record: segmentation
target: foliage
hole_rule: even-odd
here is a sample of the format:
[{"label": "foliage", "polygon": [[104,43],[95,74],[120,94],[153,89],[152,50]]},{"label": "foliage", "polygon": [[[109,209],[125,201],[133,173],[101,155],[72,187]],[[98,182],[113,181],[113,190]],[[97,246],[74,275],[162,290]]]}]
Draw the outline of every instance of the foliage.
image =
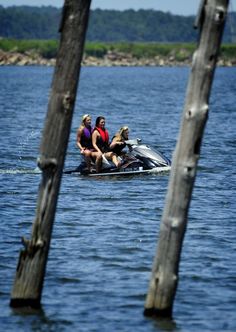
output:
[{"label": "foliage", "polygon": [[[190,59],[197,45],[193,43],[128,43],[124,42],[120,43],[87,42],[85,46],[85,54],[88,56],[92,56],[101,58],[109,52],[119,52],[129,54],[139,59],[142,58],[152,58],[156,56],[163,57],[168,57],[173,56],[178,61],[183,61],[187,59]],[[57,53],[58,45],[58,41],[54,40],[28,40],[6,39],[0,39],[0,50],[8,52],[30,53],[32,54],[36,53],[47,59],[55,58]],[[226,59],[235,58],[236,52],[236,44],[223,44],[221,47],[221,56]]]},{"label": "foliage", "polygon": [[94,42],[96,43],[86,43],[85,48],[85,52],[87,55],[96,57],[101,58],[107,53],[108,49],[108,45],[107,45],[103,43],[98,43]]},{"label": "foliage", "polygon": [[[195,42],[197,39],[197,31],[192,28],[195,16],[183,16],[151,10],[128,10],[122,11],[97,9],[91,11],[87,36],[87,41],[94,42],[143,42],[173,43],[186,42]],[[61,17],[61,10],[50,6],[46,7],[15,6],[5,8],[0,5],[0,36],[4,38],[25,39],[35,39],[50,40],[59,38],[58,29]],[[236,13],[231,13],[228,18],[225,30],[224,42],[231,43],[233,34],[236,29]],[[97,55],[101,54],[105,51],[100,48],[97,51]]]},{"label": "foliage", "polygon": [[236,58],[236,44],[223,44],[221,47],[220,55],[225,58],[228,59],[232,58]]},{"label": "foliage", "polygon": [[112,51],[127,53],[131,54],[134,57],[138,58],[138,59],[146,57],[147,58],[152,58],[156,56],[165,57],[175,55],[184,51],[186,53],[190,56],[195,48],[195,44],[181,43],[128,43],[125,42],[121,43],[108,43],[107,48]]},{"label": "foliage", "polygon": [[7,52],[14,52],[25,53],[30,51],[32,53],[36,53],[47,59],[54,58],[56,57],[58,45],[58,41],[54,40],[28,40],[6,39],[0,39],[0,49]]}]

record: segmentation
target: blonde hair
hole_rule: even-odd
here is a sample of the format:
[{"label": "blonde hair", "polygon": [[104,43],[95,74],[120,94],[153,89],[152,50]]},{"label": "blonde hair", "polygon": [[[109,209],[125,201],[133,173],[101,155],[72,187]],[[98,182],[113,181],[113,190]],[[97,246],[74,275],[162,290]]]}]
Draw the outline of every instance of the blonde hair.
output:
[{"label": "blonde hair", "polygon": [[82,120],[81,124],[84,125],[85,121],[88,117],[90,118],[92,117],[88,114],[86,114],[82,116]]},{"label": "blonde hair", "polygon": [[124,126],[120,128],[119,132],[120,136],[123,136],[123,132],[127,130],[129,130],[128,126]]}]

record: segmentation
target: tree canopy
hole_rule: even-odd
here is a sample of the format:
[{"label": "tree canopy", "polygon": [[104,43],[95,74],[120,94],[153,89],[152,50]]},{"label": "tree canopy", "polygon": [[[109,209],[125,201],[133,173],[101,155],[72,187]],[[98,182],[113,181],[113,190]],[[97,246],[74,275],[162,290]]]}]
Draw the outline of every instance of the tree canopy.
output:
[{"label": "tree canopy", "polygon": [[[194,16],[183,16],[152,10],[141,10],[136,11],[131,9],[123,11],[95,9],[91,11],[87,36],[87,41],[95,42],[162,42],[169,43],[178,42],[195,42],[197,37],[197,31],[193,29]],[[5,8],[0,5],[0,37],[6,38],[25,39],[58,39],[58,30],[60,22],[61,13],[61,9],[50,6],[35,7],[25,6],[14,6]],[[225,30],[224,42],[229,43],[233,41],[236,28],[236,12],[229,14]]]}]

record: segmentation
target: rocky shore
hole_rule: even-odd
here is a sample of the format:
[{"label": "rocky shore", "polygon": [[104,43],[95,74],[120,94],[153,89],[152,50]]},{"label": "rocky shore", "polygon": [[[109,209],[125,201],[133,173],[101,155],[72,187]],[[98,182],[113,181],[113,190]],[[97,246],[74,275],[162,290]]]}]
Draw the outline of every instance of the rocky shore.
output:
[{"label": "rocky shore", "polygon": [[[162,57],[158,55],[152,58],[141,58],[139,59],[132,56],[132,54],[125,53],[112,51],[109,51],[105,56],[101,58],[89,56],[84,56],[82,63],[83,66],[103,66],[107,67],[116,66],[123,66],[127,67],[132,66],[191,66],[192,57],[188,56],[181,60],[177,60],[175,56],[173,55],[166,57]],[[21,66],[30,66],[34,65],[47,66],[55,66],[56,60],[54,59],[47,59],[42,57],[38,54],[34,52],[19,53],[17,52],[5,52],[0,49],[0,66],[8,66],[12,65]],[[232,59],[228,60],[219,57],[218,66],[228,66],[226,67],[236,66],[236,57]]]}]

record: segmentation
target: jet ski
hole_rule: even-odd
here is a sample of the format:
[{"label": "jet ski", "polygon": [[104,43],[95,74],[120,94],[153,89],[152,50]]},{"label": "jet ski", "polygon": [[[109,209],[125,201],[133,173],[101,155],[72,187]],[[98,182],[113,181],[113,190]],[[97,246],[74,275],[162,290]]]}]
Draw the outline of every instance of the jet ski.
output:
[{"label": "jet ski", "polygon": [[141,143],[141,139],[134,139],[125,141],[128,151],[121,157],[119,157],[121,162],[121,167],[117,168],[112,162],[103,157],[102,168],[101,173],[96,173],[94,164],[92,164],[92,172],[89,172],[85,169],[87,168],[86,164],[83,159],[81,163],[75,170],[63,172],[69,174],[74,173],[78,173],[78,174],[92,177],[95,176],[110,176],[115,175],[117,176],[141,174],[160,173],[168,171],[171,169],[171,161],[160,152],[149,147],[148,145]]}]

